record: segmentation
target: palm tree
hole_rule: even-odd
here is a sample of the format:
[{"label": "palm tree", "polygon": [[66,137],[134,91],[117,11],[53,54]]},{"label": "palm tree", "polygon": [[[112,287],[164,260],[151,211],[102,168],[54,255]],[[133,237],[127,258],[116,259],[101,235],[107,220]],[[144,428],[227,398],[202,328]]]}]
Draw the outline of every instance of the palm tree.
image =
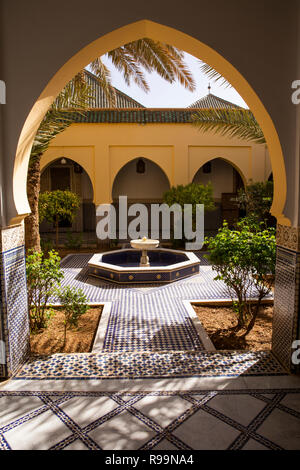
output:
[{"label": "palm tree", "polygon": [[76,109],[76,112],[84,112],[92,98],[90,88],[76,77],[63,89],[63,90],[49,109],[40,125],[32,146],[28,169],[27,184],[27,194],[31,212],[25,219],[25,245],[27,250],[41,251],[40,244],[38,203],[40,188],[40,162],[42,154],[45,152],[54,138],[72,124],[72,119],[68,118],[63,109],[67,108]]},{"label": "palm tree", "polygon": [[[144,91],[147,92],[151,89],[145,78],[144,71],[151,72],[155,71],[164,79],[170,83],[172,83],[176,80],[187,89],[191,91],[195,91],[195,82],[190,72],[184,62],[184,53],[176,48],[172,46],[147,38],[143,38],[120,47],[111,51],[106,54],[118,71],[122,73],[126,84],[130,86],[131,80]],[[115,103],[115,91],[110,82],[110,72],[101,59],[101,57],[97,57],[89,66],[91,70],[96,76],[107,97],[114,106]]]},{"label": "palm tree", "polygon": [[224,136],[235,137],[260,144],[266,142],[264,135],[258,123],[250,110],[241,108],[223,109],[217,109],[214,108],[210,109],[198,109],[192,116],[192,124],[196,127],[206,132],[212,131],[212,130]]},{"label": "palm tree", "polygon": [[199,62],[200,64],[200,69],[203,73],[207,75],[210,80],[215,80],[213,81],[217,82],[219,81],[221,86],[228,87],[232,87],[232,85],[218,72],[209,65],[205,63],[200,60]]},{"label": "palm tree", "polygon": [[[81,70],[61,93],[48,111],[37,132],[31,152],[27,182],[27,192],[31,213],[25,220],[25,241],[27,250],[32,249],[40,252],[39,220],[38,211],[38,200],[40,188],[40,160],[42,155],[49,146],[54,137],[63,131],[72,124],[72,114],[66,115],[63,110],[70,109],[82,112],[87,109],[93,99],[86,83],[84,70]],[[146,92],[150,90],[149,86],[145,78],[144,71],[150,72],[155,71],[163,78],[172,84],[176,79],[186,88],[191,91],[195,91],[195,82],[184,61],[184,53],[172,46],[147,38],[143,38],[108,52],[107,55],[118,70],[122,72],[126,83],[130,85],[132,80]],[[116,97],[115,90],[111,83],[110,71],[99,56],[89,66],[91,70],[96,76],[101,87],[112,106],[116,105]]]},{"label": "palm tree", "polygon": [[[261,129],[253,114],[250,110],[242,108],[222,109],[213,109],[200,109],[192,115],[192,124],[205,132],[214,131],[224,136],[235,137],[257,143],[267,143]],[[231,84],[215,70],[211,66],[200,61],[201,62],[200,69],[211,79],[215,81],[219,81],[222,86],[231,87]]]}]

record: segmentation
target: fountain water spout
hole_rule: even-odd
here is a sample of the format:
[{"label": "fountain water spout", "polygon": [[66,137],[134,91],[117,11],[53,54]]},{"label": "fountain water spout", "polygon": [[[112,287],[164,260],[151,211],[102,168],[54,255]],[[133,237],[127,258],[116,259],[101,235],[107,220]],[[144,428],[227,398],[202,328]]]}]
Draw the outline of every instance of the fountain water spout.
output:
[{"label": "fountain water spout", "polygon": [[145,237],[141,238],[143,239],[135,240],[131,240],[131,247],[142,251],[141,257],[140,260],[140,267],[150,267],[149,258],[147,254],[147,251],[158,247],[159,243],[159,240],[148,239]]}]

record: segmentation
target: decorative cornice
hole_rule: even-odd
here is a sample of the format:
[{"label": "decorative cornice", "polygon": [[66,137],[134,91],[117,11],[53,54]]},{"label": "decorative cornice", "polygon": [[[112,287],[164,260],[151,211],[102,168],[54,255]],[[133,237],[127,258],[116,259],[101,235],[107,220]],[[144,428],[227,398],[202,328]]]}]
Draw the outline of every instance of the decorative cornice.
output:
[{"label": "decorative cornice", "polygon": [[22,222],[22,224],[11,227],[7,227],[2,229],[0,229],[0,252],[2,253],[14,248],[16,248],[24,245],[24,236],[25,238],[24,229],[24,225]]},{"label": "decorative cornice", "polygon": [[278,224],[277,226],[277,230],[276,241],[279,246],[298,252],[300,251],[300,227],[292,227]]}]

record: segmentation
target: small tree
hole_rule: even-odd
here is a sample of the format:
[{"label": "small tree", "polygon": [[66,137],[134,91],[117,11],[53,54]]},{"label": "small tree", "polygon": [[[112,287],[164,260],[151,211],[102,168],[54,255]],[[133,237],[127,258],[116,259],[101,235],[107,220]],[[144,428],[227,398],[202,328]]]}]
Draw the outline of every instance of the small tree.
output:
[{"label": "small tree", "polygon": [[[269,276],[275,274],[276,247],[274,229],[267,229],[262,231],[250,229],[244,222],[238,223],[238,230],[230,230],[225,222],[216,236],[208,239],[207,241],[210,254],[207,256],[212,263],[212,267],[218,274],[215,279],[223,281],[226,285],[236,311],[238,316],[237,330],[244,328],[246,329],[244,336],[250,332],[254,325],[262,300],[271,290],[273,280]],[[249,297],[257,296],[257,302],[253,310]]]},{"label": "small tree", "polygon": [[171,189],[164,193],[163,198],[164,202],[170,206],[175,203],[179,204],[183,209],[185,204],[191,204],[193,207],[193,213],[195,213],[196,204],[204,204],[205,208],[207,211],[216,209],[213,198],[213,188],[211,183],[204,185],[196,183],[190,183],[186,185],[179,185],[175,187],[173,186]]},{"label": "small tree", "polygon": [[29,316],[30,322],[30,328],[32,332],[36,332],[41,329],[46,327],[52,311],[47,307],[48,301],[55,292],[63,277],[63,273],[60,267],[60,258],[55,251],[50,251],[45,259],[42,253],[30,251],[26,259],[26,269],[28,293],[28,303],[30,312]]},{"label": "small tree", "polygon": [[64,289],[58,290],[58,297],[60,301],[65,316],[64,325],[64,331],[63,348],[65,347],[66,341],[67,329],[73,327],[77,327],[79,318],[81,315],[85,314],[88,309],[87,301],[86,297],[81,289],[72,288],[67,285]]},{"label": "small tree", "polygon": [[54,223],[56,231],[56,248],[58,248],[59,235],[59,223],[65,220],[72,222],[74,219],[77,212],[80,207],[80,199],[78,195],[68,190],[63,191],[61,190],[54,191],[46,192],[40,194],[39,201],[39,220],[41,223],[44,219],[50,223]]}]

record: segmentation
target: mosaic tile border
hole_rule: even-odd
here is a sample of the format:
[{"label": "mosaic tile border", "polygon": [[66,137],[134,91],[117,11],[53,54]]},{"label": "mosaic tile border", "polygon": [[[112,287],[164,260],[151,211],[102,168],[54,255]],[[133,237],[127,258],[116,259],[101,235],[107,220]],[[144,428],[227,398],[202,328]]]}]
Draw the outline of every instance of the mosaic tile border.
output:
[{"label": "mosaic tile border", "polygon": [[[279,412],[294,421],[300,419],[300,412],[284,403],[285,399],[291,396],[300,395],[300,389],[276,389],[226,390],[220,390],[169,392],[140,392],[134,393],[110,392],[27,392],[0,392],[0,397],[32,397],[40,399],[40,404],[32,411],[21,413],[20,417],[6,423],[0,427],[0,450],[11,450],[9,433],[26,423],[46,413],[50,413],[58,418],[58,422],[70,431],[47,450],[61,450],[66,448],[75,441],[80,441],[88,450],[102,450],[99,441],[95,441],[90,433],[104,424],[126,412],[140,423],[143,429],[151,431],[152,437],[145,437],[145,442],[138,444],[138,450],[155,450],[156,446],[162,442],[167,442],[179,450],[193,450],[192,443],[189,438],[189,434],[175,432],[189,419],[194,417],[199,411],[207,416],[213,417],[216,428],[220,425],[235,431],[225,446],[227,450],[239,450],[244,448],[250,439],[266,449],[275,450],[281,450],[285,448],[277,437],[265,435],[262,426],[271,415]],[[113,409],[81,425],[76,422],[76,416],[70,416],[64,406],[69,400],[83,398],[95,398],[104,397],[116,404]],[[146,397],[174,397],[186,404],[185,410],[174,414],[174,419],[162,425],[148,413],[146,408],[139,406],[139,402]],[[230,411],[217,410],[213,403],[214,399],[225,397],[234,399],[239,396],[247,397],[261,404],[260,409],[257,413],[252,414],[248,422],[243,424],[232,417]]]},{"label": "mosaic tile border", "polygon": [[160,390],[150,391],[146,390],[136,391],[117,391],[95,390],[91,391],[87,390],[79,390],[75,389],[71,390],[9,390],[0,390],[0,397],[9,396],[43,396],[66,397],[83,397],[87,396],[92,397],[117,395],[126,397],[137,396],[145,397],[146,396],[177,396],[196,395],[216,392],[221,395],[247,395],[258,394],[263,396],[266,394],[272,395],[276,393],[280,393],[284,394],[288,393],[295,394],[300,394],[300,387],[296,388],[285,387],[279,388],[275,386],[270,388],[259,388],[255,387],[251,388],[234,388],[228,389],[220,388],[216,389],[211,387],[204,390],[202,388],[190,390]]},{"label": "mosaic tile border", "polygon": [[43,356],[32,357],[15,376],[13,380],[71,380],[78,379],[82,380],[101,379],[129,379],[203,377],[226,377],[287,375],[286,371],[269,351],[251,352],[243,352],[213,351],[193,352],[127,353],[88,354],[84,353],[76,354],[55,354],[51,356]]}]

